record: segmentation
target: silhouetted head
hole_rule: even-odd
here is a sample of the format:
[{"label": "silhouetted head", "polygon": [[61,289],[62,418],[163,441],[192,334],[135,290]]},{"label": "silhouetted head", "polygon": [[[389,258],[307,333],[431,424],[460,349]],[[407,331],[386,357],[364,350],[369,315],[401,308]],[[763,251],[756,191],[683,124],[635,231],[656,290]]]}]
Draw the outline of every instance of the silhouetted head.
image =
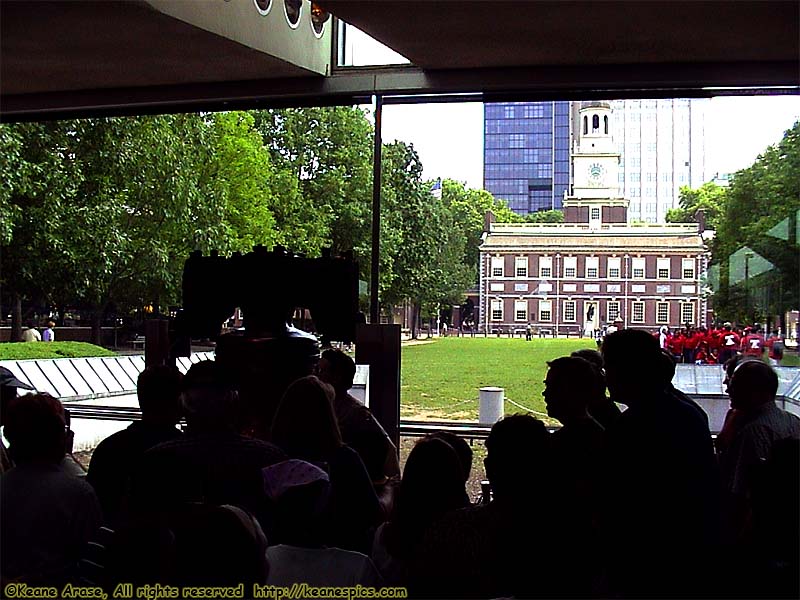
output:
[{"label": "silhouetted head", "polygon": [[317,375],[319,379],[333,387],[337,394],[344,394],[352,387],[354,378],[356,373],[356,365],[352,358],[341,350],[333,349],[327,349],[322,354],[317,367]]},{"label": "silhouetted head", "polygon": [[62,404],[49,394],[39,393],[16,398],[9,402],[5,417],[4,435],[9,441],[9,454],[14,462],[20,465],[34,463],[57,464],[64,458],[66,434],[65,414]]},{"label": "silhouetted head", "polygon": [[658,340],[646,331],[634,329],[626,329],[610,334],[605,338],[602,349],[608,389],[613,401],[631,406],[638,404],[663,388],[663,360]]},{"label": "silhouetted head", "polygon": [[549,368],[544,382],[545,388],[542,394],[545,400],[548,415],[565,424],[573,420],[587,417],[590,399],[597,394],[602,387],[602,382],[599,371],[589,361],[578,357],[571,356],[558,358],[547,363]]},{"label": "silhouetted head", "polygon": [[404,557],[409,555],[420,540],[426,528],[435,520],[450,511],[466,506],[468,502],[462,468],[454,449],[444,440],[431,437],[426,437],[417,442],[409,455],[404,468],[401,483],[396,495],[393,508],[391,533],[387,542],[390,551],[394,556]]},{"label": "silhouetted head", "polygon": [[486,472],[496,499],[524,502],[531,499],[535,486],[535,466],[547,460],[548,434],[543,422],[529,415],[516,414],[505,418],[494,424],[486,441],[487,456],[484,462]]},{"label": "silhouetted head", "polygon": [[330,479],[328,473],[316,465],[297,459],[289,459],[262,469],[265,494],[272,501],[274,512],[274,537],[273,544],[288,544],[306,547],[320,546],[323,542],[325,534],[324,520],[330,499]]},{"label": "silhouetted head", "polygon": [[736,354],[727,360],[724,364],[725,375],[723,380],[723,384],[725,388],[725,393],[729,393],[729,387],[735,368],[741,363],[748,360],[754,360],[754,358],[748,357],[740,354]]},{"label": "silhouetted head", "polygon": [[201,361],[191,366],[183,380],[182,405],[190,431],[220,431],[234,429],[239,407],[239,400],[236,386],[226,369],[215,361]]},{"label": "silhouetted head", "polygon": [[441,439],[450,445],[456,453],[462,468],[464,482],[469,481],[471,471],[473,456],[473,452],[469,445],[464,439],[453,433],[448,431],[441,431],[432,433],[430,437]]},{"label": "silhouetted head", "polygon": [[137,394],[144,421],[167,425],[173,425],[177,423],[180,417],[181,407],[181,393],[183,376],[177,368],[169,366],[153,366],[145,369],[139,376],[137,382]]},{"label": "silhouetted head", "polygon": [[732,408],[745,411],[756,409],[761,406],[775,399],[779,383],[777,374],[770,366],[760,360],[748,360],[740,363],[735,369],[728,387]]},{"label": "silhouetted head", "polygon": [[308,376],[299,379],[290,385],[279,404],[272,424],[271,441],[280,447],[291,457],[313,462],[326,461],[332,452],[342,445],[341,434],[332,405],[335,394],[333,388],[315,376]]},{"label": "silhouetted head", "polygon": [[34,390],[33,386],[26,383],[17,378],[10,370],[5,367],[0,367],[0,425],[4,424],[4,415],[10,402],[18,397],[18,389]]}]

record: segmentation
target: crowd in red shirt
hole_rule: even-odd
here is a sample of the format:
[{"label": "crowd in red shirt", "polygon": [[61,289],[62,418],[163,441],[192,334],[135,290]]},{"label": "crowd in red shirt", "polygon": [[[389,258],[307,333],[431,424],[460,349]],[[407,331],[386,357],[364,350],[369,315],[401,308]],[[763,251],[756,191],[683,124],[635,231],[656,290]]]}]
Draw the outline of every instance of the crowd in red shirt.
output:
[{"label": "crowd in red shirt", "polygon": [[783,356],[784,341],[776,330],[766,339],[758,326],[740,328],[733,327],[729,322],[720,327],[687,327],[673,331],[664,326],[655,335],[659,338],[661,346],[672,354],[676,361],[680,363],[709,364],[724,364],[727,360],[740,353],[746,356],[761,358],[768,349],[770,361],[777,365]]}]

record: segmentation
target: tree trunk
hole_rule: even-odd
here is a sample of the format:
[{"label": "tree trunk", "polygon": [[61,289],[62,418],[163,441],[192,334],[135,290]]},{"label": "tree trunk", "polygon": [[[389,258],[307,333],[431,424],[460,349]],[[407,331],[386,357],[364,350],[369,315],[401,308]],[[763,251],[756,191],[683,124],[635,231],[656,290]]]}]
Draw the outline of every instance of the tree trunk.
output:
[{"label": "tree trunk", "polygon": [[96,309],[92,315],[91,336],[91,342],[96,345],[101,346],[102,344],[102,324],[107,305],[104,304],[103,306]]},{"label": "tree trunk", "polygon": [[22,302],[19,293],[15,291],[12,295],[12,319],[10,337],[11,342],[22,342]]},{"label": "tree trunk", "polygon": [[412,302],[412,312],[411,331],[411,335],[412,339],[417,339],[419,332],[419,323],[420,307],[419,303],[415,301],[416,302]]}]

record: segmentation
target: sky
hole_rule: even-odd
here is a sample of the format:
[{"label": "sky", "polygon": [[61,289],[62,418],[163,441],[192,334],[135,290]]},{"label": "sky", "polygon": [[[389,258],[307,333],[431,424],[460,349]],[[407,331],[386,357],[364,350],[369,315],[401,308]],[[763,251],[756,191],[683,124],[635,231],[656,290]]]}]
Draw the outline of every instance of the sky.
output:
[{"label": "sky", "polygon": [[[398,139],[412,144],[420,156],[424,170],[423,177],[427,179],[448,178],[466,182],[469,187],[480,188],[483,183],[483,105],[479,103],[404,105],[383,106],[383,143]],[[800,118],[800,96],[753,96],[749,97],[718,97],[710,100],[706,114],[706,173],[709,180],[716,173],[731,173],[749,166],[770,145],[779,142],[785,130]]]}]

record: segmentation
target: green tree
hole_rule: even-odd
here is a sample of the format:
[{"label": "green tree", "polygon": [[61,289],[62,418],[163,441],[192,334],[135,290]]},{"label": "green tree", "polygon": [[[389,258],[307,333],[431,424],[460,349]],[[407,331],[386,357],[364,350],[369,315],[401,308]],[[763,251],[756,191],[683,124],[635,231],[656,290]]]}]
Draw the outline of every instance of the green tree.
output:
[{"label": "green tree", "polygon": [[[788,310],[800,307],[800,283],[797,275],[800,262],[800,247],[797,234],[797,223],[800,216],[800,122],[796,122],[792,128],[786,131],[781,141],[767,148],[751,166],[736,173],[727,192],[723,215],[717,227],[713,261],[720,266],[720,286],[714,300],[719,312],[726,319],[744,318],[748,319],[782,315]],[[741,275],[747,254],[756,260],[747,266],[762,264],[768,266],[749,272],[747,279]],[[752,309],[750,314],[744,314],[747,304]]]},{"label": "green tree", "polygon": [[525,216],[524,221],[531,223],[564,223],[564,213],[560,210],[544,210],[531,213]]},{"label": "green tree", "polygon": [[680,187],[679,195],[679,208],[667,210],[666,221],[673,223],[696,223],[696,215],[698,210],[704,210],[707,227],[711,229],[716,229],[725,211],[726,199],[726,189],[712,182],[707,182],[695,190],[687,186]]},{"label": "green tree", "polygon": [[75,216],[74,199],[81,176],[70,150],[72,143],[70,127],[64,122],[0,125],[0,165],[4,178],[0,186],[0,255],[3,259],[1,280],[4,294],[11,302],[12,322],[11,341],[20,341],[24,305],[62,304],[74,287],[68,268],[81,254],[69,238],[63,235],[61,225]]}]

